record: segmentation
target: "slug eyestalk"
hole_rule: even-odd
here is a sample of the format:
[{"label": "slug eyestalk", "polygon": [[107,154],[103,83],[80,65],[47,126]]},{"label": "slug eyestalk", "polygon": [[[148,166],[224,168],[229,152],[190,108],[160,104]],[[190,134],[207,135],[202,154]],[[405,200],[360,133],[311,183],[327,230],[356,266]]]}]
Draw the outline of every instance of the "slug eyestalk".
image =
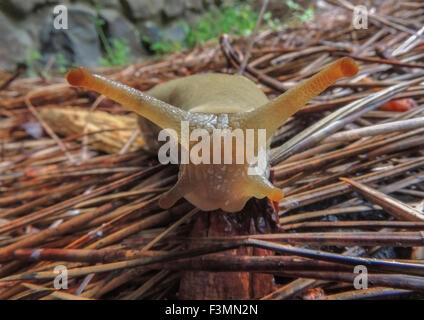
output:
[{"label": "slug eyestalk", "polygon": [[346,77],[351,77],[357,74],[359,70],[358,66],[355,61],[350,58],[341,58],[310,78],[290,89],[265,105],[258,108],[240,117],[244,120],[246,127],[253,128],[265,128],[270,136],[293,115],[307,103],[341,78]]},{"label": "slug eyestalk", "polygon": [[159,100],[140,91],[120,83],[96,74],[92,74],[83,67],[79,67],[68,72],[66,79],[69,84],[75,86],[79,86],[87,88],[97,92],[119,103],[128,109],[148,119],[163,129],[170,128],[179,131],[181,121],[189,121],[192,117],[191,113],[175,107],[163,101]]}]

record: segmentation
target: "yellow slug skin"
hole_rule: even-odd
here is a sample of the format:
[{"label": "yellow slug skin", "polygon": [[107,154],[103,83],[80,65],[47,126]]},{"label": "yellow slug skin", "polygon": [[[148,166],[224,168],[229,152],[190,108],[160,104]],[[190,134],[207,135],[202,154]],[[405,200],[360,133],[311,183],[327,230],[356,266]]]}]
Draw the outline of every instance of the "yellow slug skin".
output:
[{"label": "yellow slug skin", "polygon": [[[269,144],[274,133],[284,122],[311,99],[341,78],[355,75],[359,71],[356,64],[351,58],[341,58],[309,79],[303,82],[270,102],[262,92],[252,81],[240,76],[220,74],[210,74],[194,75],[157,85],[146,94],[98,75],[93,75],[81,67],[68,72],[67,79],[71,85],[82,86],[96,91],[120,103],[141,116],[139,120],[141,130],[150,150],[155,152],[159,149],[158,136],[160,129],[174,129],[178,134],[179,143],[183,143],[180,133],[182,121],[188,121],[190,130],[197,128],[205,129],[210,136],[210,151],[212,155],[216,147],[213,142],[212,133],[213,129],[255,129],[254,154],[258,154],[257,141],[257,129],[266,129],[266,152],[268,157]],[[282,191],[271,184],[268,179],[269,171],[268,165],[260,174],[248,174],[249,164],[236,164],[236,150],[235,143],[232,149],[232,164],[224,164],[224,157],[221,153],[221,164],[181,164],[178,181],[159,201],[160,207],[169,208],[183,197],[203,211],[221,209],[228,212],[239,212],[251,197],[261,198],[266,197],[274,201],[279,201],[283,198]],[[190,147],[196,143],[190,142]]]},{"label": "yellow slug skin", "polygon": [[[241,76],[222,74],[215,74],[204,74],[194,75],[169,81],[156,86],[147,92],[148,95],[184,110],[193,113],[208,114],[229,114],[239,112],[244,113],[252,110],[265,104],[269,101],[265,94],[251,81],[246,78]],[[161,144],[157,139],[159,132],[163,127],[160,127],[145,117],[139,117],[139,124],[147,150],[156,154]],[[205,118],[205,122],[213,123],[212,119]],[[179,127],[173,129],[179,131]]]}]

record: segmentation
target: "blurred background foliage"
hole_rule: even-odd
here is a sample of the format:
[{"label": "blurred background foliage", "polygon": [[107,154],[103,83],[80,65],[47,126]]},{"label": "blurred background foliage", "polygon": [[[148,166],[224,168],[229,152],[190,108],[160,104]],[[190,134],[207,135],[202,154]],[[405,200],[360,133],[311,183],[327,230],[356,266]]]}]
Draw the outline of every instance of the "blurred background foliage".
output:
[{"label": "blurred background foliage", "polygon": [[[11,72],[16,65],[24,63],[27,68],[27,75],[32,76],[42,73],[64,73],[71,67],[82,65],[89,67],[119,67],[151,57],[160,56],[191,48],[205,43],[217,41],[221,34],[226,33],[234,37],[245,37],[251,34],[257,21],[262,2],[261,0],[131,0],[70,0],[66,1],[42,0],[5,0],[0,3],[0,20],[7,19],[0,26],[0,40],[5,45],[0,52],[0,68]],[[314,8],[311,1],[279,0],[271,0],[266,12],[263,17],[262,28],[276,30],[308,21],[314,17]],[[69,30],[56,30],[53,26],[53,7],[58,4],[63,4],[69,8]]]}]

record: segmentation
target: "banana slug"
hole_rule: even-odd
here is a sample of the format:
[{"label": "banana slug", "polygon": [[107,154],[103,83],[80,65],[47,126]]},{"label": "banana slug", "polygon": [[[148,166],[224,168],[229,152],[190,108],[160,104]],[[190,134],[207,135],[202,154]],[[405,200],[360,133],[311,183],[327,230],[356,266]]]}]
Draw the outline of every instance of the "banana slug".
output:
[{"label": "banana slug", "polygon": [[[139,120],[140,128],[149,150],[158,151],[158,133],[161,128],[176,130],[179,144],[181,142],[180,126],[183,121],[188,122],[190,130],[202,128],[212,135],[212,130],[232,128],[266,130],[266,148],[268,152],[273,133],[291,116],[311,99],[315,97],[340,78],[354,76],[358,71],[358,65],[350,58],[341,58],[307,80],[290,89],[270,102],[264,94],[253,82],[242,76],[210,73],[189,76],[160,84],[145,93],[98,75],[90,73],[82,67],[70,71],[66,76],[68,83],[74,86],[82,86],[102,94],[140,115]],[[221,209],[228,212],[239,212],[251,197],[262,198],[266,197],[274,201],[280,201],[283,197],[282,191],[271,184],[268,179],[269,167],[261,174],[248,175],[249,163],[216,164],[215,163],[181,164],[177,183],[159,199],[159,205],[163,208],[169,208],[183,197],[203,211]]]}]

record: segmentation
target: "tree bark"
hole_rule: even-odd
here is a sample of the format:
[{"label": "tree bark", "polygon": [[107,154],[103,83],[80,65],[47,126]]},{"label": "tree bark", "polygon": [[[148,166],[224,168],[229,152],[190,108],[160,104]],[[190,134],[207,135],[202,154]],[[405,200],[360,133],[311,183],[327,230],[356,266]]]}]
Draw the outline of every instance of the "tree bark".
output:
[{"label": "tree bark", "polygon": [[[223,300],[240,299],[254,299],[259,298],[268,294],[273,290],[274,280],[273,276],[268,274],[243,272],[218,272],[196,271],[188,271],[183,273],[180,283],[179,294],[179,298],[183,300],[192,300],[215,299]],[[237,213],[229,213],[218,210],[210,212],[204,212],[197,214],[191,230],[190,237],[230,237],[236,235],[247,235],[269,233],[277,232],[278,226],[278,207],[265,198],[260,200],[256,199],[250,199],[243,210]],[[240,249],[231,250],[224,252],[224,254],[233,255],[241,255],[260,256],[273,255],[270,251],[258,248],[238,248]],[[188,246],[194,248],[199,245],[193,243]]]}]

